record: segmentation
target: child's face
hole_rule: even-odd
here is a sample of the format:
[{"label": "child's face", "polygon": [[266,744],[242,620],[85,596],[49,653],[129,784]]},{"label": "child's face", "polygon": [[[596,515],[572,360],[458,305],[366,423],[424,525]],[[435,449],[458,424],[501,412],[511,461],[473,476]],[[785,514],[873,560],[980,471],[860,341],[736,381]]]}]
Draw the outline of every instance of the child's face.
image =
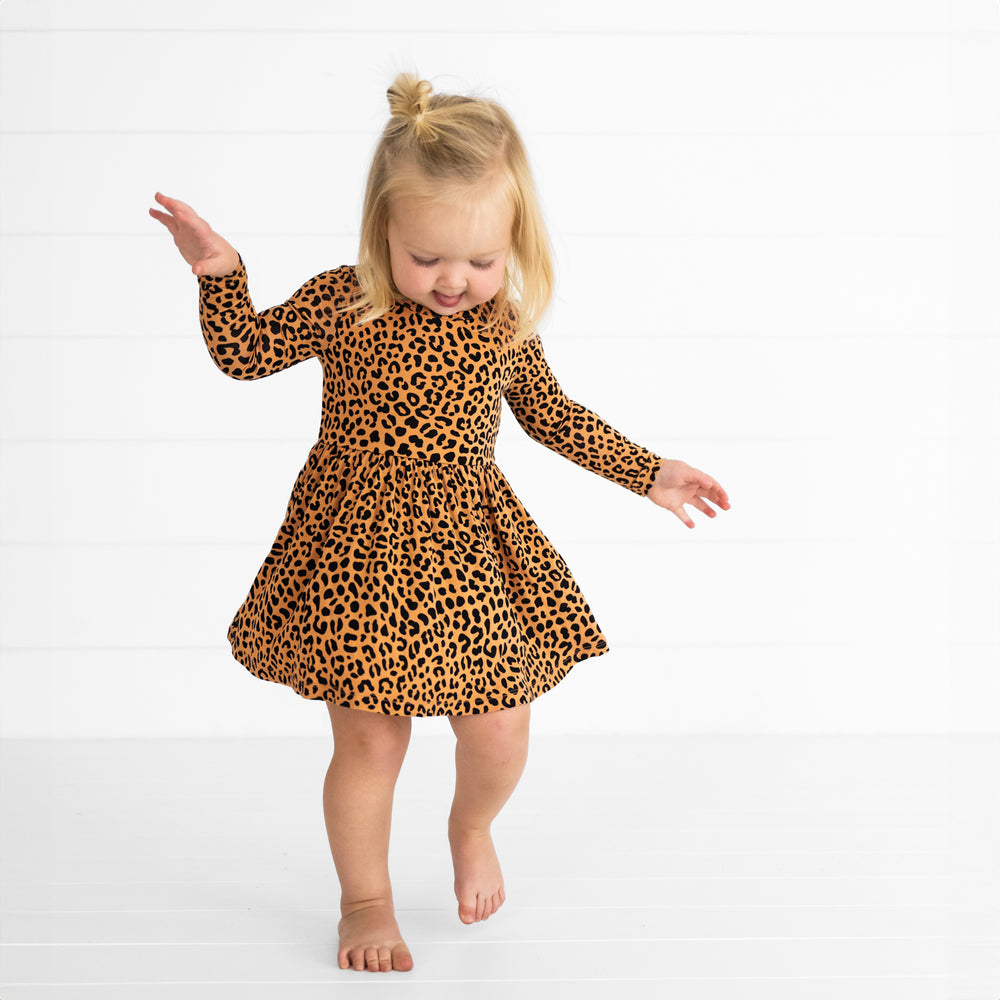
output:
[{"label": "child's face", "polygon": [[511,241],[513,210],[506,195],[494,190],[472,198],[466,190],[458,190],[453,195],[433,198],[399,195],[393,200],[387,231],[393,279],[401,294],[441,315],[449,315],[472,308],[495,297],[502,284]]}]

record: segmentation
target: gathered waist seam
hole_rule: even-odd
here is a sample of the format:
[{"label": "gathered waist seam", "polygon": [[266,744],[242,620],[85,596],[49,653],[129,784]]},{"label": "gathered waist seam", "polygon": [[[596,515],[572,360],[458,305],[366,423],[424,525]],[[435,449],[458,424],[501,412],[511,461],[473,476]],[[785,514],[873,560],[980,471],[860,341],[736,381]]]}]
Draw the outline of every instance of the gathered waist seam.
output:
[{"label": "gathered waist seam", "polygon": [[495,460],[494,456],[473,456],[461,454],[435,453],[423,457],[392,451],[379,451],[374,449],[352,448],[341,448],[327,439],[319,438],[312,450],[322,448],[329,451],[332,458],[347,458],[357,456],[371,456],[376,459],[395,462],[403,464],[457,465],[481,465],[486,466],[494,464]]}]

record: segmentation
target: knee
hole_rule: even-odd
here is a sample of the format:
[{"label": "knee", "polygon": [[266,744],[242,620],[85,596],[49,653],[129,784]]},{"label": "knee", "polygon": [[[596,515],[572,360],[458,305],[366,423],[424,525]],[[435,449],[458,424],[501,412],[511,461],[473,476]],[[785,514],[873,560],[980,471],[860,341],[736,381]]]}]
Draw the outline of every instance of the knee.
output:
[{"label": "knee", "polygon": [[461,752],[473,754],[479,758],[495,760],[499,765],[525,757],[527,752],[529,727],[528,705],[518,708],[472,716],[454,717],[451,721]]},{"label": "knee", "polygon": [[369,764],[398,768],[404,759],[410,736],[410,720],[349,709],[334,710],[335,706],[331,706],[334,737],[334,753],[363,760]]}]

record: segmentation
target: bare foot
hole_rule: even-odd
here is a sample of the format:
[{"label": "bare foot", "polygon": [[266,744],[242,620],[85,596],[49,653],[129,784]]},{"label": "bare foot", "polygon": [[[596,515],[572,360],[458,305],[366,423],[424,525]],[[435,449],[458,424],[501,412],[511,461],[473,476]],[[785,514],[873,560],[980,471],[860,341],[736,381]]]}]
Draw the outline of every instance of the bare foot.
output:
[{"label": "bare foot", "polygon": [[490,833],[460,832],[450,826],[449,833],[455,876],[455,892],[459,904],[458,909],[460,920],[467,924],[485,920],[499,909],[505,899],[504,885],[501,869]]},{"label": "bare foot", "polygon": [[402,940],[391,903],[383,902],[364,903],[344,914],[338,926],[339,937],[338,963],[341,969],[367,970],[371,972],[408,971],[413,968],[413,960],[409,950]]}]

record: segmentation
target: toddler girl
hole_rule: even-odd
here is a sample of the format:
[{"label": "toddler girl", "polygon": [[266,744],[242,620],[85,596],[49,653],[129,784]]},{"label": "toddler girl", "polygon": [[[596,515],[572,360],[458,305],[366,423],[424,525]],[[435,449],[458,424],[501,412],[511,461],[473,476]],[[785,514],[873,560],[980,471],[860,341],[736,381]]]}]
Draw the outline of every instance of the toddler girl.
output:
[{"label": "toddler girl", "polygon": [[321,431],[297,478],[275,541],[227,632],[234,655],[251,673],[327,703],[335,747],[324,788],[324,810],[331,851],[341,886],[339,967],[373,971],[408,970],[414,963],[395,920],[387,860],[393,792],[415,717],[447,715],[456,736],[456,787],[448,825],[460,919],[467,924],[489,918],[506,900],[503,877],[490,835],[491,824],[520,778],[526,759],[530,702],[557,684],[577,661],[604,654],[609,647],[567,565],[515,495],[493,458],[503,398],[524,430],[552,450],[670,511],[693,528],[685,503],[714,518],[709,501],[727,510],[728,496],[714,479],[680,461],[666,460],[631,441],[564,393],[547,365],[535,328],[551,297],[552,270],[547,239],[521,139],[505,111],[491,101],[431,93],[430,84],[403,73],[388,91],[391,113],[369,170],[358,263],[319,273],[281,305],[257,313],[250,300],[242,257],[186,204],[158,193],[150,214],[166,226],[199,282],[201,330],[215,364],[233,379],[260,379],[314,356],[324,365]]}]

